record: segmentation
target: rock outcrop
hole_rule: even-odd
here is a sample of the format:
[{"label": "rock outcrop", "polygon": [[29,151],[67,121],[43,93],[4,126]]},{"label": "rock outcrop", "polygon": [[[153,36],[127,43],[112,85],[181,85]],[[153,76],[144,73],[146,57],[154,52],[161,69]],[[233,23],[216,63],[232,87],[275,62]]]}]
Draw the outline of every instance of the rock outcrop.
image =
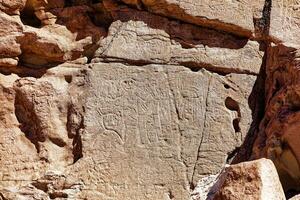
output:
[{"label": "rock outcrop", "polygon": [[211,188],[210,195],[207,199],[222,200],[247,199],[276,200],[284,200],[286,199],[275,167],[271,160],[263,159],[254,161],[242,163],[226,167],[218,179],[217,183]]},{"label": "rock outcrop", "polygon": [[[278,178],[278,174],[287,197],[297,194],[300,189],[300,160],[298,128],[299,110],[299,25],[299,1],[259,0],[252,1],[198,0],[179,1],[175,0],[71,0],[1,0],[0,6],[0,199],[18,200],[71,199],[77,200],[120,199],[203,199],[218,179],[217,175],[225,169],[227,176],[221,174],[224,184],[218,185],[215,199],[246,199],[239,186],[242,182],[250,188],[252,199],[276,199],[270,195],[278,195],[278,199],[284,199]],[[243,161],[268,157],[275,163],[277,174],[271,161],[264,159],[247,163]],[[232,189],[236,190],[231,194],[226,192]],[[237,164],[226,168],[227,164]]]}]

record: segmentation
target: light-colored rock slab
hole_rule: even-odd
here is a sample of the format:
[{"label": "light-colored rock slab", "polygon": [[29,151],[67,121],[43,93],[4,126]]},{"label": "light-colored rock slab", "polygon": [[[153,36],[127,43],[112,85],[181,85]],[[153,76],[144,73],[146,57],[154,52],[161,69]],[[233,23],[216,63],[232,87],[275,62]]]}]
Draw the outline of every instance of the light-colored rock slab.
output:
[{"label": "light-colored rock slab", "polygon": [[151,12],[169,17],[175,18],[191,23],[199,25],[218,29],[227,31],[236,34],[250,37],[254,32],[254,27],[253,18],[259,18],[262,16],[262,12],[264,5],[265,1],[261,0],[252,1],[250,0],[235,1],[215,0],[188,0],[184,1],[176,0],[123,0],[124,2],[132,5],[136,5],[141,8],[144,7]]},{"label": "light-colored rock slab", "polygon": [[275,167],[271,160],[265,159],[261,159],[259,160],[251,161],[229,166],[225,168],[218,181],[212,190],[217,192],[212,199],[217,200],[233,200],[242,199],[265,200],[284,200],[286,199]]},{"label": "light-colored rock slab", "polygon": [[[165,18],[157,16],[144,12],[140,12],[132,10],[122,9],[112,15],[117,20],[122,20],[113,23],[109,29],[108,35],[105,39],[101,40],[99,49],[96,51],[95,56],[107,62],[112,61],[116,61],[134,63],[149,63],[166,64],[185,65],[191,67],[203,67],[213,71],[227,73],[231,72],[242,73],[258,74],[262,63],[263,52],[260,50],[258,42],[238,38],[228,34],[221,34],[215,31],[169,20]],[[96,63],[100,59],[95,59]]]},{"label": "light-colored rock slab", "polygon": [[[97,198],[116,199],[188,199],[190,187],[196,184],[200,177],[213,173],[219,172],[226,162],[228,152],[232,151],[242,143],[251,123],[250,115],[251,111],[248,106],[248,99],[256,77],[247,75],[232,74],[223,77],[204,70],[193,72],[183,67],[156,65],[148,65],[143,67],[131,66],[116,63],[107,64],[100,63],[92,65],[92,69],[89,75],[90,85],[87,96],[86,111],[84,119],[86,128],[82,136],[82,143],[83,157],[71,167],[69,176],[74,176],[78,179],[82,179],[86,187],[93,191]],[[88,197],[88,192],[84,192],[81,197]],[[238,83],[244,82],[243,87]],[[93,170],[89,166],[94,166]]]},{"label": "light-colored rock slab", "polygon": [[270,28],[269,32],[270,36],[279,42],[285,43],[286,46],[298,46],[299,48],[300,42],[300,38],[299,34],[300,28],[300,2],[297,0],[272,0],[272,6],[270,20]]}]

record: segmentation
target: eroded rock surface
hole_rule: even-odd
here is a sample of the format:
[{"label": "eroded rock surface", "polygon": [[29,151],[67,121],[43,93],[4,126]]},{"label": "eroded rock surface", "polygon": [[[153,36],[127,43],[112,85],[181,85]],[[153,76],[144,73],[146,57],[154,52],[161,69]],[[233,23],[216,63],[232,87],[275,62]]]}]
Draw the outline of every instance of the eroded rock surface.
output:
[{"label": "eroded rock surface", "polygon": [[224,172],[220,176],[218,182],[212,187],[211,196],[209,199],[220,200],[247,199],[274,200],[284,200],[286,199],[275,167],[271,160],[265,159],[261,159],[254,161],[241,163],[239,164],[228,166],[224,169]]},{"label": "eroded rock surface", "polygon": [[[216,177],[224,168],[227,163],[243,161],[265,157],[273,160],[288,198],[299,191],[300,166],[300,158],[298,133],[299,83],[299,43],[297,34],[299,30],[298,1],[256,0],[227,1],[223,0],[204,1],[192,0],[183,1],[171,0],[83,0],[19,0],[13,1],[1,0],[0,8],[0,199],[72,199],[76,200],[121,199],[190,199],[205,198],[215,180],[206,177]],[[253,199],[266,199],[264,189],[262,174],[265,165],[272,168],[270,161],[260,160],[251,164],[247,163],[231,166],[239,169],[233,173],[240,175],[230,183],[236,183],[241,180],[254,189],[252,195]],[[227,199],[235,198],[224,191],[228,189],[226,185],[215,192]],[[280,188],[273,168],[270,180]],[[248,168],[254,175],[254,182],[247,179]],[[280,200],[284,194],[278,189]]]},{"label": "eroded rock surface", "polygon": [[[85,176],[89,168],[79,168],[76,172],[87,184],[113,199],[129,199],[133,196],[139,199],[147,192],[147,199],[161,199],[166,198],[170,195],[179,199],[186,199],[189,195],[189,187],[197,182],[200,177],[206,174],[219,172],[228,157],[227,153],[232,151],[241,144],[249,128],[251,121],[248,117],[251,112],[248,105],[249,88],[253,87],[255,77],[243,75],[229,75],[224,77],[202,70],[196,73],[182,67],[171,66],[149,65],[143,67],[127,66],[120,64],[93,64],[91,74],[89,78],[91,86],[87,97],[85,121],[85,132],[82,138],[83,148],[83,157],[80,161],[81,163],[90,162],[97,166],[91,178]],[[245,81],[244,87],[238,87],[238,81]],[[103,181],[97,181],[99,175]],[[198,88],[204,86],[205,90]]]},{"label": "eroded rock surface", "polygon": [[187,22],[192,23],[199,25],[211,27],[230,32],[240,35],[245,36],[251,36],[254,32],[254,27],[253,18],[257,18],[261,17],[263,8],[265,2],[261,0],[253,1],[244,0],[242,1],[229,1],[215,0],[211,1],[207,0],[202,1],[192,0],[185,1],[173,0],[160,0],[156,1],[152,0],[122,0],[126,3],[135,5],[140,8],[144,7],[151,12],[162,15],[179,19]]},{"label": "eroded rock surface", "polygon": [[297,0],[273,0],[272,3],[271,17],[270,24],[270,36],[274,38],[274,39],[284,43],[288,46],[294,47],[295,46],[299,46],[300,44],[299,39],[300,17],[300,2]]},{"label": "eroded rock surface", "polygon": [[298,59],[298,50],[294,48],[281,45],[269,46],[269,58],[267,62],[267,69],[266,96],[266,109],[264,118],[261,123],[258,137],[254,146],[253,155],[254,158],[261,157],[266,157],[272,159],[278,170],[283,186],[286,191],[299,189],[299,167],[298,120],[299,90],[298,88],[299,84]]},{"label": "eroded rock surface", "polygon": [[[161,17],[149,14],[150,13],[124,9],[117,10],[113,12],[114,19],[119,20],[111,24],[107,37],[101,41],[100,47],[96,52],[95,56],[106,62],[111,62],[115,61],[137,63],[149,63],[186,65],[192,67],[205,67],[211,70],[226,73],[234,72],[239,73],[249,73],[258,74],[262,63],[263,52],[260,51],[258,43],[250,40],[235,37],[229,34],[220,34],[219,32],[204,28],[196,27],[189,24],[184,24]],[[100,59],[95,59],[96,63]],[[126,45],[130,42],[130,46]]]}]

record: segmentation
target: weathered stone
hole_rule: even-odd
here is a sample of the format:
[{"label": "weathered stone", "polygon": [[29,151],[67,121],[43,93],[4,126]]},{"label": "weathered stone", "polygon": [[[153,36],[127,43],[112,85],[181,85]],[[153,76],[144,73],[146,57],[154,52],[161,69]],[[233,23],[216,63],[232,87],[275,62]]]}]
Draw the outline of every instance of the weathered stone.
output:
[{"label": "weathered stone", "polygon": [[191,200],[205,200],[210,198],[213,194],[210,194],[210,191],[215,184],[218,180],[218,176],[220,175],[210,175],[208,176],[203,178],[198,181],[197,185],[193,191],[192,190],[191,196]]},{"label": "weathered stone", "polygon": [[13,88],[13,84],[19,77],[15,75],[5,76],[0,74],[0,140],[0,163],[1,167],[0,174],[0,189],[11,186],[16,186],[21,184],[25,184],[29,182],[37,177],[39,173],[39,167],[42,167],[42,162],[41,164],[35,163],[39,160],[35,149],[33,144],[27,139],[24,133],[22,133],[18,126],[19,123],[15,115],[15,108],[14,104],[15,98],[15,92]]},{"label": "weathered stone", "polygon": [[22,36],[23,26],[18,16],[10,16],[2,12],[0,12],[0,67],[12,66],[16,66],[18,64],[18,60],[16,57],[20,55],[21,53],[20,45],[17,42],[17,37],[18,37]]},{"label": "weathered stone", "polygon": [[220,176],[218,181],[215,185],[211,192],[215,193],[211,199],[218,200],[237,200],[242,199],[265,200],[284,200],[286,199],[275,167],[271,160],[263,159],[259,159],[261,160],[251,161],[229,166],[226,167]]},{"label": "weathered stone", "polygon": [[84,48],[85,50],[84,55],[91,57],[95,56],[94,55],[95,50],[98,48],[99,44],[98,44],[100,39],[101,39],[107,35],[107,33],[106,29],[100,26],[96,26],[89,17],[90,13],[93,13],[93,9],[91,7],[85,6],[73,6],[75,7],[60,8],[56,9],[52,9],[51,11],[57,18],[57,23],[66,26],[68,30],[69,30],[73,33],[76,33],[76,40],[80,40],[88,37],[92,38],[92,44],[89,45]]},{"label": "weathered stone", "polygon": [[35,28],[27,26],[24,32],[24,36],[20,42],[22,49],[22,54],[21,59],[24,64],[38,67],[62,63],[69,60],[74,60],[83,56],[84,48],[92,43],[92,37],[87,37],[78,41],[77,40],[75,35],[64,26],[58,25],[52,25],[50,26],[46,26],[40,29]]},{"label": "weathered stone", "polygon": [[285,191],[299,189],[299,177],[300,179],[299,166],[300,156],[298,139],[299,119],[298,109],[300,104],[299,81],[300,74],[298,69],[299,61],[298,62],[299,53],[297,49],[281,45],[269,47],[268,52],[267,68],[266,91],[266,105],[265,114],[260,126],[257,139],[254,145],[253,154],[253,158],[267,157],[267,158],[272,159],[277,169]]},{"label": "weathered stone", "polygon": [[[100,47],[96,52],[95,57],[98,57],[107,62],[114,61],[134,63],[148,63],[167,64],[186,65],[192,67],[204,67],[210,70],[226,73],[233,72],[258,74],[262,63],[263,54],[259,49],[259,45],[257,42],[239,38],[226,34],[222,34],[215,31],[169,20],[165,18],[153,15],[146,12],[140,12],[128,9],[119,9],[111,14],[115,20],[122,20],[115,22],[110,26],[108,36],[100,42]],[[98,62],[99,58],[94,61]]]},{"label": "weathered stone", "polygon": [[[1,168],[0,175],[1,179],[0,184],[0,190],[10,190],[11,187],[16,187],[18,190],[29,184],[37,184],[36,188],[40,187],[43,188],[43,176],[47,175],[50,171],[61,174],[67,166],[75,162],[82,156],[81,149],[81,145],[80,132],[82,128],[82,104],[79,96],[81,96],[81,88],[86,82],[84,79],[84,68],[79,68],[74,64],[66,64],[50,70],[41,78],[20,78],[14,75],[8,76],[0,75],[0,82],[1,88],[0,95],[0,103],[3,105],[0,110],[0,141],[1,145],[0,154],[1,158],[0,162]],[[55,191],[51,192],[50,185],[47,190],[50,197],[57,190],[59,196],[61,191],[66,189],[65,185],[60,189],[54,186]],[[24,195],[15,190],[10,195]],[[61,195],[65,196],[66,191]],[[74,180],[74,184],[78,182]]]},{"label": "weathered stone", "polygon": [[299,32],[300,28],[300,2],[297,0],[272,0],[272,6],[270,20],[270,26],[269,31],[270,37],[271,37],[276,40],[274,41],[285,43],[286,46],[298,46],[299,48],[300,42]]},{"label": "weathered stone", "polygon": [[20,14],[19,11],[25,6],[26,0],[2,0],[0,3],[0,11],[2,11],[8,14],[12,15],[16,14]]},{"label": "weathered stone", "polygon": [[189,0],[185,1],[175,0],[122,0],[126,3],[130,4],[135,5],[139,8],[144,7],[149,11],[158,14],[182,20],[191,23],[198,25],[214,28],[226,31],[231,32],[238,35],[250,37],[254,33],[255,29],[254,27],[253,18],[258,18],[262,17],[262,12],[264,5],[265,1],[261,0],[252,1],[246,0],[239,1],[209,0],[204,0],[200,1],[196,0]]},{"label": "weathered stone", "polygon": [[29,185],[30,186],[26,186],[19,188],[12,188],[0,190],[1,198],[7,200],[24,200],[22,199],[31,200],[50,200],[50,198],[46,193],[41,190],[38,189],[33,186]]},{"label": "weathered stone", "polygon": [[24,186],[18,187],[11,187],[7,189],[0,190],[1,197],[10,200],[40,200],[61,199],[77,199],[77,193],[81,190],[83,186],[81,182],[76,182],[75,180],[71,180],[60,174],[56,174],[50,171],[41,178],[33,181],[32,183]]},{"label": "weathered stone", "polygon": [[[254,76],[232,74],[223,77],[206,71],[193,72],[183,67],[152,65],[141,67],[99,63],[93,64],[89,77],[89,88],[87,96],[86,111],[84,119],[86,128],[82,138],[83,157],[71,167],[69,176],[73,176],[84,181],[86,187],[94,191],[97,198],[126,199],[162,199],[166,198],[185,199],[189,198],[189,188],[197,183],[198,179],[206,174],[219,172],[226,162],[228,152],[232,151],[241,144],[249,128],[251,121],[248,117],[251,112],[248,106],[248,97],[255,80]],[[95,170],[89,171],[90,165],[96,166]],[[243,86],[238,86],[238,82],[244,82]]]},{"label": "weathered stone", "polygon": [[[226,169],[228,173],[239,174],[229,181],[226,176],[223,180],[225,184],[216,191],[211,187],[216,179],[212,174],[219,174],[227,163],[248,160],[251,153],[253,159],[265,157],[272,159],[277,169],[288,198],[300,191],[300,155],[298,133],[300,116],[298,112],[300,105],[298,20],[298,1],[240,0],[187,1],[169,0],[70,0],[18,0],[14,1],[0,0],[0,199],[68,199],[72,200],[125,199],[183,199],[211,198],[212,190],[223,199],[231,199],[238,195],[236,199],[245,199],[250,190],[249,199],[270,199],[260,196],[264,194],[266,175],[270,175],[273,184],[278,184],[278,178],[270,162],[264,160],[232,166]],[[237,190],[230,196],[227,192],[233,188],[244,189],[239,181],[245,182],[248,190],[244,193]],[[268,166],[272,172],[262,174]],[[266,91],[265,97],[258,89]],[[278,197],[283,197],[280,187]],[[264,84],[264,71],[267,75]],[[276,195],[272,190],[267,193]]]}]

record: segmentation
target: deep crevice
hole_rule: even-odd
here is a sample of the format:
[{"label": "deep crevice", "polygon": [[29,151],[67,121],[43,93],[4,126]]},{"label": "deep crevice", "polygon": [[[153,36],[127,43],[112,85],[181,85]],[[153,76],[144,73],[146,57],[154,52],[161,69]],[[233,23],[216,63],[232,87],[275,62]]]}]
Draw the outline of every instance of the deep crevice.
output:
[{"label": "deep crevice", "polygon": [[24,96],[21,91],[17,90],[16,89],[15,104],[14,102],[15,110],[15,114],[18,121],[20,125],[19,127],[21,131],[25,134],[26,138],[35,146],[37,153],[40,153],[40,146],[39,142],[41,141],[45,141],[45,138],[41,136],[43,134],[36,134],[36,132],[40,132],[42,130],[37,130],[40,128],[35,125],[40,122],[39,121],[37,117],[35,115],[32,110],[32,106]]},{"label": "deep crevice", "polygon": [[239,151],[240,149],[240,147],[236,147],[233,151],[227,153],[227,154],[226,164],[231,164],[231,163]]},{"label": "deep crevice", "polygon": [[[73,157],[73,163],[76,163],[79,159],[83,157],[82,144],[81,133],[84,128],[84,118],[80,111],[77,107],[72,104],[71,103],[68,107],[67,125],[68,137],[73,139],[72,146],[73,144],[73,151],[72,149]],[[82,108],[82,113],[84,110],[84,108]]]},{"label": "deep crevice", "polygon": [[95,64],[100,62],[103,63],[119,63],[128,66],[144,66],[153,64],[154,65],[160,65],[164,66],[169,65],[181,66],[189,69],[193,72],[198,72],[204,69],[210,72],[215,73],[221,76],[225,76],[229,74],[243,74],[252,75],[256,76],[257,74],[247,71],[243,71],[226,68],[223,68],[215,67],[209,64],[205,63],[184,62],[178,63],[177,64],[171,63],[159,63],[142,60],[126,60],[115,58],[106,58],[100,57],[102,58],[95,58],[90,62]]},{"label": "deep crevice", "polygon": [[263,8],[262,17],[260,18],[253,18],[253,21],[255,29],[255,34],[258,40],[262,40],[265,41],[269,40],[270,21],[271,10],[272,6],[272,0],[265,0],[265,3]]},{"label": "deep crevice", "polygon": [[266,69],[266,65],[268,56],[267,49],[267,48],[269,44],[268,42],[262,42],[261,45],[261,49],[265,51],[264,55],[263,60],[260,71],[258,75],[255,83],[250,95],[248,99],[248,105],[252,112],[252,121],[249,129],[243,143],[234,159],[233,158],[232,164],[235,164],[246,161],[251,160],[253,146],[258,134],[259,130],[259,126],[265,114],[265,91]]},{"label": "deep crevice", "polygon": [[265,110],[266,102],[265,103],[266,96],[265,92],[266,88],[265,81],[267,76],[266,72],[268,56],[268,49],[271,43],[269,36],[271,17],[272,4],[272,0],[265,0],[265,2],[263,10],[263,14],[261,19],[253,19],[255,27],[256,34],[261,36],[260,40],[263,40],[260,42],[260,50],[264,51],[263,61],[256,81],[250,95],[248,99],[248,103],[250,108],[252,112],[252,122],[242,145],[240,149],[232,162],[234,164],[251,160],[253,146],[258,134],[259,130],[259,126],[262,121],[265,114]]},{"label": "deep crevice", "polygon": [[23,24],[26,25],[37,28],[40,28],[42,24],[40,20],[35,14],[35,10],[29,5],[30,1],[27,1],[25,7],[20,13],[20,18]]}]

